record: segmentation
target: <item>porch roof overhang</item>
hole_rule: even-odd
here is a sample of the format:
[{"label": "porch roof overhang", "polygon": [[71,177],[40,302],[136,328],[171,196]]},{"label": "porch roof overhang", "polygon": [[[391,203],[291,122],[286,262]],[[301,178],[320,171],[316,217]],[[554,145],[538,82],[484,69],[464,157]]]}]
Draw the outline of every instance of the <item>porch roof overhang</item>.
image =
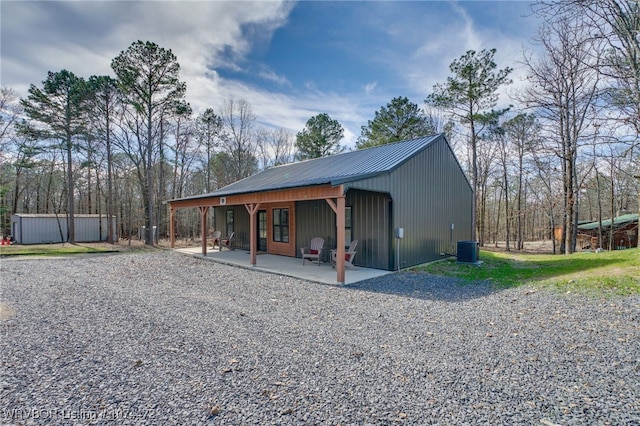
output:
[{"label": "porch roof overhang", "polygon": [[223,191],[218,191],[213,193],[196,196],[177,199],[166,201],[174,209],[184,208],[205,207],[214,207],[226,205],[262,204],[297,201],[325,199],[330,199],[344,196],[344,185],[339,185],[335,186],[330,184],[314,185],[269,190],[249,191],[237,193],[230,193]]}]

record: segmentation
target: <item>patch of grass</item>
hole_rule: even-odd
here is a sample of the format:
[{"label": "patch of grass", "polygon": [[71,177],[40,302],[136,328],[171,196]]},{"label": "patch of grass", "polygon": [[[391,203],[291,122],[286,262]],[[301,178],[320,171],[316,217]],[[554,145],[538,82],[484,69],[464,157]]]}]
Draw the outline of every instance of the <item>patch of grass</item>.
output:
[{"label": "patch of grass", "polygon": [[116,252],[120,251],[113,248],[89,246],[68,243],[66,244],[51,244],[29,245],[22,245],[0,246],[0,256],[62,256],[78,254],[103,253]]},{"label": "patch of grass", "polygon": [[481,265],[474,265],[459,263],[454,258],[418,266],[412,270],[440,275],[456,277],[470,282],[488,280],[496,286],[504,288],[515,287],[526,284],[532,284],[554,288],[559,290],[601,294],[608,293],[623,295],[640,294],[640,249],[632,249],[597,253],[587,252],[575,253],[571,255],[539,255],[498,252],[481,251],[479,258]]}]

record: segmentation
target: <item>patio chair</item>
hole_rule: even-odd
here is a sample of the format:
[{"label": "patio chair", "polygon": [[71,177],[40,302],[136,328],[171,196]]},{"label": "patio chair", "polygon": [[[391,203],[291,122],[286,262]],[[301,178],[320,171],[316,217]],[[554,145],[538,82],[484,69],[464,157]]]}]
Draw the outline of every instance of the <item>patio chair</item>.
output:
[{"label": "patio chair", "polygon": [[[357,252],[356,248],[358,244],[358,240],[352,240],[349,245],[348,249],[345,252],[345,267],[351,267],[355,268],[352,262]],[[331,259],[332,267],[335,267],[337,260],[337,249],[333,249],[331,252]]]},{"label": "patio chair", "polygon": [[214,231],[211,236],[211,248],[214,249],[217,244],[219,248],[220,246],[221,231]]},{"label": "patio chair", "polygon": [[312,261],[316,259],[319,267],[320,261],[324,244],[324,239],[320,237],[315,237],[311,240],[309,248],[305,247],[300,249],[302,255],[303,265],[305,264],[305,260],[308,259]]},{"label": "patio chair", "polygon": [[220,239],[220,245],[219,243],[220,250],[221,252],[223,247],[227,248],[230,250],[234,250],[231,246],[231,244],[235,235],[235,232],[232,232],[228,237],[227,239]]}]

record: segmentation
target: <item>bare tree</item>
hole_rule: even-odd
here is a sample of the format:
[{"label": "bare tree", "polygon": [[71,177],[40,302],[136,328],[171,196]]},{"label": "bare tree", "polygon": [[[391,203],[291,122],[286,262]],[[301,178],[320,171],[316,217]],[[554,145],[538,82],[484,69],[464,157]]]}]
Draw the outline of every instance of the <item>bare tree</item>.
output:
[{"label": "bare tree", "polygon": [[269,167],[285,164],[293,161],[294,157],[294,147],[295,139],[292,133],[283,128],[268,130],[263,128],[258,131],[257,136],[257,144],[262,163],[261,169],[265,169]]},{"label": "bare tree", "polygon": [[[615,115],[608,117],[617,122],[618,126],[632,128],[633,134],[622,139],[630,147],[626,153],[635,163],[636,170],[640,168],[640,2],[636,0],[539,0],[534,10],[548,18],[559,15],[583,17],[585,23],[589,28],[590,37],[603,41],[605,53],[598,64],[598,71],[609,80],[603,96],[609,106],[619,111],[619,115]],[[640,172],[633,175],[637,181],[637,204],[640,213]],[[640,237],[637,245],[640,247]]]},{"label": "bare tree", "polygon": [[0,164],[1,168],[0,173],[0,231],[4,232],[9,225],[10,221],[10,215],[15,212],[15,202],[12,209],[7,194],[11,191],[11,180],[15,179],[15,185],[18,185],[19,180],[17,176],[17,170],[14,171],[11,164],[15,151],[20,145],[20,138],[16,134],[16,125],[22,112],[18,97],[14,90],[8,87],[2,86],[0,89]]},{"label": "bare tree", "polygon": [[246,100],[237,100],[229,99],[222,107],[220,115],[222,119],[224,128],[224,133],[222,146],[226,155],[217,157],[224,165],[224,169],[227,177],[226,181],[230,183],[244,178],[254,174],[257,170],[256,146],[254,128],[256,119],[251,106]]},{"label": "bare tree", "polygon": [[550,147],[561,160],[564,200],[560,253],[573,253],[576,247],[578,212],[578,192],[579,192],[577,163],[578,151],[585,132],[589,113],[593,111],[599,83],[599,75],[596,71],[598,57],[592,54],[598,47],[589,36],[588,29],[580,18],[572,19],[562,17],[557,20],[544,24],[539,31],[539,42],[544,54],[538,59],[526,55],[524,61],[528,69],[530,86],[524,91],[521,100],[529,107],[535,109],[549,129],[549,141],[555,145]]},{"label": "bare tree", "polygon": [[185,182],[187,174],[197,157],[198,146],[196,132],[197,121],[191,120],[191,108],[183,104],[176,112],[174,119],[173,133],[174,144],[171,148],[173,156],[173,177],[171,198],[177,198],[182,197],[185,189]]},{"label": "bare tree", "polygon": [[477,239],[482,247],[491,235],[490,207],[489,202],[490,202],[491,190],[494,183],[495,169],[495,162],[498,155],[498,150],[495,141],[495,135],[494,130],[478,140],[476,148],[476,181],[477,188],[476,192],[477,214]]},{"label": "bare tree", "polygon": [[15,126],[22,112],[22,108],[19,102],[19,98],[14,90],[3,85],[0,89],[0,153],[8,151],[6,147],[15,135]]},{"label": "bare tree", "polygon": [[116,238],[111,222],[114,212],[113,165],[113,148],[112,143],[114,123],[119,117],[120,111],[120,93],[118,89],[116,80],[108,76],[92,76],[88,79],[91,92],[92,106],[92,110],[94,131],[98,139],[104,146],[106,157],[107,179],[107,185],[106,208],[108,220],[107,241],[112,244]]},{"label": "bare tree", "polygon": [[515,177],[517,181],[516,188],[516,204],[515,208],[516,230],[516,250],[522,250],[524,241],[523,218],[525,213],[524,186],[524,178],[525,156],[531,152],[531,147],[539,137],[540,128],[535,116],[527,114],[519,114],[509,120],[504,125],[507,139],[514,155],[516,159],[515,170]]}]

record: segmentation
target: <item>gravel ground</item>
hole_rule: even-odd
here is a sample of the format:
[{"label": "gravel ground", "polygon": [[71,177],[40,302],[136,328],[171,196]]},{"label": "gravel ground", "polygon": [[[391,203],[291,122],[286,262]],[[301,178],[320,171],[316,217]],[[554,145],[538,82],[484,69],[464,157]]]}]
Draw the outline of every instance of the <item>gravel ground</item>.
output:
[{"label": "gravel ground", "polygon": [[4,424],[101,424],[115,420],[122,424],[326,425],[409,424],[640,425],[640,297],[602,299],[523,288],[497,291],[486,285],[462,285],[451,279],[405,272],[349,286],[329,286],[227,266],[166,251],[57,259],[1,260],[0,422]]}]

